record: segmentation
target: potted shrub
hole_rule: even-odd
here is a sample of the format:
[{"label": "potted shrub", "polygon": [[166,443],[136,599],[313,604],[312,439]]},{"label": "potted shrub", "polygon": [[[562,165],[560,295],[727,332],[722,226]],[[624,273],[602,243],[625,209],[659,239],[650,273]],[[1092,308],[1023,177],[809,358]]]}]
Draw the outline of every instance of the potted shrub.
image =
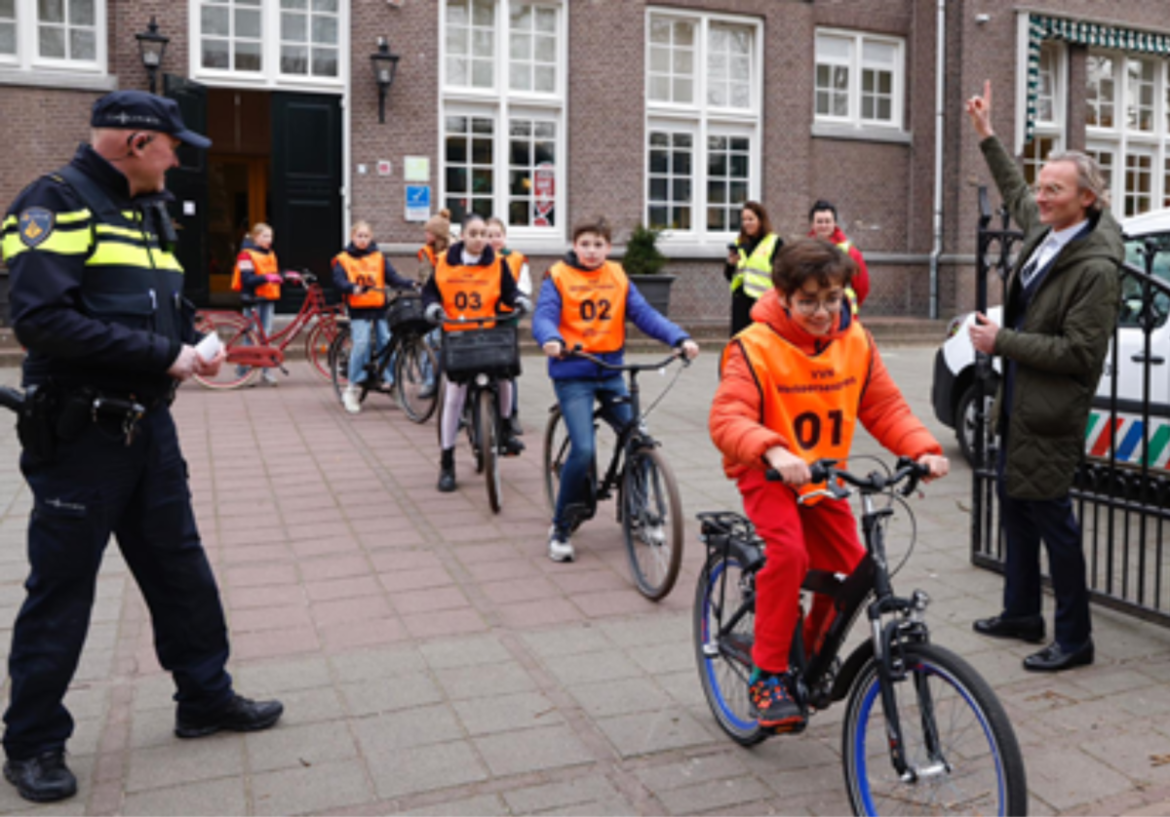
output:
[{"label": "potted shrub", "polygon": [[650,304],[664,315],[668,314],[670,287],[676,276],[661,272],[668,260],[657,246],[657,241],[661,231],[647,227],[640,223],[632,231],[627,241],[622,264],[629,278]]}]

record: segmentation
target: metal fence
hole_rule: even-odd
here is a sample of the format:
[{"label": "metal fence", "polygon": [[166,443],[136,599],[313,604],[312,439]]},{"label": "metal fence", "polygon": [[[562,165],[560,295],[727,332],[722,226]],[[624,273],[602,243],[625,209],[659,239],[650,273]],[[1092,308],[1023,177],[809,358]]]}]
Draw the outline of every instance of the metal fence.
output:
[{"label": "metal fence", "polygon": [[[1071,494],[1083,532],[1090,590],[1094,601],[1170,625],[1170,400],[1170,325],[1170,238],[1162,237],[1127,244],[1128,260],[1121,270],[1123,302],[1103,377],[1085,433],[1086,454],[1078,468]],[[974,469],[972,492],[971,548],[973,564],[1002,572],[1004,542],[996,493],[997,439],[987,426],[986,413],[1000,377],[991,360],[980,354],[976,370]],[[977,273],[977,309],[987,311],[989,286],[998,286],[1001,304],[1006,301],[1007,274],[1023,234],[1012,228],[1008,215],[1001,209],[994,224],[985,188],[980,190]]]}]

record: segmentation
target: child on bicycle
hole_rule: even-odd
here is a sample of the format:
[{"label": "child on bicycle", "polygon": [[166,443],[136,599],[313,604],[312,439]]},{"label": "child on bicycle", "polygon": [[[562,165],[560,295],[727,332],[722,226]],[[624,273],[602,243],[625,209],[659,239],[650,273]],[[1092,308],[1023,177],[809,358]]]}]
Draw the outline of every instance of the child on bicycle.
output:
[{"label": "child on bicycle", "polygon": [[[417,256],[420,263],[417,279],[424,284],[432,278],[439,257],[445,253],[450,245],[450,211],[444,208],[426,221],[424,225],[425,244],[418,250]],[[423,374],[425,382],[418,396],[422,399],[429,399],[434,393],[437,377],[428,357],[423,359]],[[438,355],[441,332],[440,328],[436,328],[426,336],[428,344]]]},{"label": "child on bicycle", "polygon": [[596,217],[573,226],[573,249],[545,274],[533,320],[533,335],[549,358],[548,369],[570,440],[570,450],[563,469],[548,541],[548,555],[554,562],[572,561],[575,555],[569,536],[580,520],[581,508],[591,495],[590,466],[595,456],[595,434],[592,417],[595,400],[601,403],[602,416],[617,431],[631,420],[627,386],[620,372],[609,371],[588,360],[570,356],[577,348],[615,365],[623,364],[626,317],[646,334],[694,359],[700,347],[681,329],[652,308],[627,277],[620,263],[608,261],[612,238],[611,227],[603,217]]},{"label": "child on bicycle", "polygon": [[[488,240],[494,251],[502,258],[509,269],[521,293],[526,297],[530,297],[532,289],[528,260],[526,256],[506,247],[506,227],[502,219],[493,215],[486,220]],[[512,379],[513,404],[508,415],[509,423],[513,434],[519,436],[524,433],[518,418],[518,390],[516,380]],[[511,319],[518,323],[519,318]]]},{"label": "child on bicycle", "polygon": [[[710,411],[709,426],[713,442],[722,453],[725,474],[738,482],[746,513],[766,543],[767,562],[756,578],[756,612],[750,696],[761,726],[780,732],[799,731],[808,715],[795,700],[789,655],[799,611],[800,587],[809,568],[849,574],[865,554],[848,501],[811,495],[809,464],[821,458],[846,459],[858,420],[886,448],[930,468],[930,479],[946,475],[949,465],[938,442],[912,413],[881,360],[871,336],[849,312],[846,289],[856,268],[853,259],[832,244],[819,239],[801,239],[781,249],[772,273],[774,289],[762,296],[752,311],[753,324],[735,336],[724,351],[720,382]],[[828,598],[818,598],[804,626],[803,641],[807,653],[815,651],[832,617]],[[779,473],[783,482],[767,482],[765,474],[770,467]]]},{"label": "child on bicycle", "polygon": [[[348,385],[343,394],[343,405],[348,413],[360,413],[360,384],[367,379],[366,366],[370,358],[371,334],[376,334],[376,348],[379,354],[390,342],[391,334],[387,319],[388,299],[385,291],[388,286],[397,290],[414,290],[420,288],[418,284],[400,276],[389,261],[372,241],[372,228],[367,221],[358,221],[352,226],[350,244],[333,259],[332,272],[335,287],[343,296],[347,305],[350,319],[351,349],[348,365]],[[384,376],[387,389],[393,385],[393,369],[388,365]]]},{"label": "child on bicycle", "polygon": [[[245,317],[254,316],[266,335],[272,335],[275,306],[281,295],[281,284],[283,280],[276,254],[272,249],[274,234],[272,227],[265,223],[261,222],[255,224],[244,240],[234,268],[231,286],[234,291],[240,292]],[[265,368],[262,373],[263,383],[274,386],[278,383],[273,368]]]},{"label": "child on bicycle", "polygon": [[[449,318],[485,319],[497,315],[499,305],[512,309],[529,309],[527,299],[520,293],[510,272],[488,243],[486,223],[482,216],[472,213],[463,220],[461,240],[437,256],[435,273],[422,289],[427,317],[436,323],[445,315]],[[447,381],[445,389],[440,425],[441,462],[438,491],[453,492],[456,487],[454,450],[467,392],[467,384]],[[501,433],[500,450],[506,456],[516,456],[525,446],[505,427]],[[499,382],[499,408],[501,417],[507,417],[513,400],[510,380]],[[444,324],[445,332],[472,331],[492,325],[475,323],[465,326],[453,320]]]}]

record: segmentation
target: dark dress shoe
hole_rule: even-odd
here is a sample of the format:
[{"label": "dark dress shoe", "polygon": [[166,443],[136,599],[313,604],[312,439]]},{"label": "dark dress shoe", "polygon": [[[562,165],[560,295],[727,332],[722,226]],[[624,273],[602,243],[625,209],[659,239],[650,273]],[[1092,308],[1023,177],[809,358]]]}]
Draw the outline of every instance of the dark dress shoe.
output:
[{"label": "dark dress shoe", "polygon": [[1042,616],[1014,617],[1000,616],[976,620],[973,625],[973,629],[979,634],[992,637],[1016,639],[1032,643],[1042,643],[1045,639],[1045,622]]},{"label": "dark dress shoe", "polygon": [[77,790],[76,778],[65,764],[63,751],[50,751],[29,759],[21,760],[8,760],[4,766],[4,777],[16,787],[20,796],[29,801],[41,803],[57,801],[73,796]]},{"label": "dark dress shoe", "polygon": [[1057,672],[1079,666],[1088,665],[1094,663],[1094,646],[1091,639],[1079,647],[1072,650],[1067,651],[1055,642],[1039,652],[1029,656],[1023,660],[1023,665],[1026,670],[1037,672]]},{"label": "dark dress shoe", "polygon": [[278,701],[254,701],[234,694],[226,707],[216,714],[201,718],[185,718],[180,714],[176,721],[175,734],[181,738],[195,738],[210,735],[220,731],[250,732],[264,730],[274,725],[283,713],[283,705]]}]

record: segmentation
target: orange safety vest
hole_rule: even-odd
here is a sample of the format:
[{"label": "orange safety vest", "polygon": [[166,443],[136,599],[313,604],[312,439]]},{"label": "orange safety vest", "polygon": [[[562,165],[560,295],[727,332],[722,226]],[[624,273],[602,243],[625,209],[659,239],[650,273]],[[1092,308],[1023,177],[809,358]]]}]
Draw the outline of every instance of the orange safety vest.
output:
[{"label": "orange safety vest", "polygon": [[369,289],[373,287],[375,291],[367,291],[360,294],[347,294],[346,299],[349,307],[357,309],[371,309],[384,307],[387,300],[385,291],[385,258],[379,250],[357,258],[344,251],[335,256],[334,262],[340,264],[345,271],[348,279],[352,284]]},{"label": "orange safety vest", "polygon": [[[763,396],[762,424],[784,437],[793,453],[809,463],[822,458],[837,459],[843,464],[849,453],[863,394],[868,381],[873,361],[873,351],[869,336],[859,323],[853,322],[843,335],[837,338],[820,354],[811,357],[763,323],[755,323],[736,336]],[[824,488],[818,484],[802,486],[798,491],[803,495]]]},{"label": "orange safety vest", "polygon": [[[252,250],[244,250],[241,254],[246,254],[251,260],[253,267],[253,274],[260,275],[279,274],[279,266],[276,254],[272,252],[265,253]],[[256,287],[254,294],[257,298],[264,300],[279,300],[281,293],[280,284],[266,282]],[[242,281],[239,258],[237,258],[231,286],[234,291],[242,291]]]},{"label": "orange safety vest", "polygon": [[[504,269],[498,257],[489,265],[483,266],[449,265],[445,253],[439,256],[434,281],[441,295],[444,312],[449,316],[473,319],[480,319],[495,316],[500,298]],[[494,321],[482,324],[463,325],[458,323],[448,323],[443,326],[446,331],[460,331],[494,326]]]},{"label": "orange safety vest", "polygon": [[519,284],[522,267],[528,260],[526,256],[519,252],[511,251],[508,254],[503,256],[504,260],[517,284]]},{"label": "orange safety vest", "polygon": [[620,351],[625,345],[625,316],[629,282],[621,264],[607,261],[599,269],[587,271],[559,262],[548,272],[561,297],[560,334],[569,350],[579,347],[593,355]]}]

